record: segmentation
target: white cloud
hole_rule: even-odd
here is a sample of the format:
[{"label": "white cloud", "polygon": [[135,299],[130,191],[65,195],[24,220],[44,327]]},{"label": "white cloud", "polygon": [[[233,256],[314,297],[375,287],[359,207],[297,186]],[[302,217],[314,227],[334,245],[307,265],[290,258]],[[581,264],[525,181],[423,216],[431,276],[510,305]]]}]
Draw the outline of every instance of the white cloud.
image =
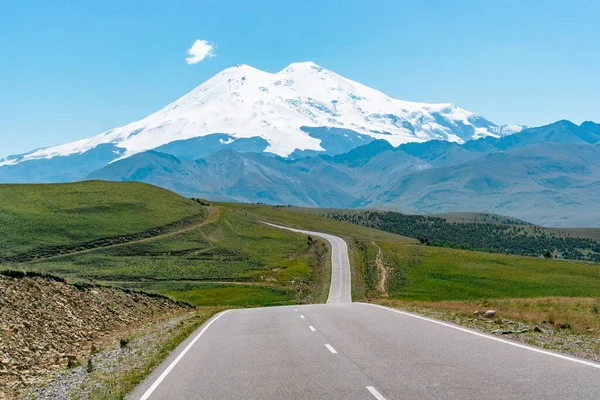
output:
[{"label": "white cloud", "polygon": [[215,55],[214,51],[215,47],[214,45],[210,44],[205,40],[198,39],[194,43],[188,51],[189,57],[186,58],[186,62],[189,64],[195,64],[200,62],[207,57],[214,57]]}]

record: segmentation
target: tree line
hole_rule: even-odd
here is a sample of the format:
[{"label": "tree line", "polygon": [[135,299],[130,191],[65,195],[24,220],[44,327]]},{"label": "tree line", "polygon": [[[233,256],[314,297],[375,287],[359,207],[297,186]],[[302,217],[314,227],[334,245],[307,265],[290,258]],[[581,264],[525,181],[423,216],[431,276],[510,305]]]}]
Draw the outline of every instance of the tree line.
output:
[{"label": "tree line", "polygon": [[539,227],[472,222],[449,222],[442,218],[417,215],[408,215],[395,212],[361,211],[338,211],[325,214],[328,218],[374,228],[404,236],[415,238],[425,245],[480,251],[528,256],[535,256],[549,258],[559,258],[600,262],[600,242],[587,238],[581,238],[549,231]]}]

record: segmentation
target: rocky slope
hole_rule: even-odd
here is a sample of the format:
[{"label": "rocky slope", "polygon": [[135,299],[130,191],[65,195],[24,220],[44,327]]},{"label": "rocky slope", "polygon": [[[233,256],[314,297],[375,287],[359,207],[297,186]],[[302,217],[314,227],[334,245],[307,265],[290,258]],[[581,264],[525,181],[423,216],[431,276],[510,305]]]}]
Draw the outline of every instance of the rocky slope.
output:
[{"label": "rocky slope", "polygon": [[104,340],[111,335],[121,334],[126,338],[128,329],[139,324],[168,314],[183,311],[186,307],[166,298],[125,291],[115,288],[86,285],[69,285],[59,278],[39,276],[7,276],[5,271],[0,277],[0,397],[12,397],[27,388],[41,383],[50,375],[67,367],[76,365],[102,345]]}]

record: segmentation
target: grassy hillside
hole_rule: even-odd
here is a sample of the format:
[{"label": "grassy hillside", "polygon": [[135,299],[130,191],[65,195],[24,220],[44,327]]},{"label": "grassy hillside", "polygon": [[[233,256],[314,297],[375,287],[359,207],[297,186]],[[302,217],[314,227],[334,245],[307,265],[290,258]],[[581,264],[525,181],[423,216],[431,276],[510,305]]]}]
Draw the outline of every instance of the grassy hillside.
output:
[{"label": "grassy hillside", "polygon": [[451,213],[433,214],[428,214],[427,217],[437,217],[445,219],[447,222],[478,223],[505,224],[503,225],[532,225],[532,224],[512,217],[495,214],[475,212],[449,212]]},{"label": "grassy hillside", "polygon": [[168,191],[144,184],[131,183],[84,182],[65,185],[14,185],[2,187],[1,214],[8,223],[1,226],[4,241],[0,242],[0,267],[47,272],[58,274],[72,280],[94,281],[123,287],[150,290],[199,305],[227,305],[242,306],[283,304],[320,301],[327,297],[328,268],[327,247],[322,241],[308,241],[305,236],[273,228],[221,206],[213,206],[181,197]]},{"label": "grassy hillside", "polygon": [[422,243],[433,246],[445,247],[528,256],[543,256],[547,258],[559,258],[600,262],[600,242],[593,239],[573,236],[568,230],[563,232],[530,225],[525,225],[498,223],[492,218],[492,222],[448,222],[445,218],[417,215],[411,215],[393,212],[351,210],[324,211],[327,217],[340,221],[350,222],[359,225],[376,228],[386,231],[416,238]]},{"label": "grassy hillside", "polygon": [[[33,268],[73,278],[82,278],[165,293],[180,299],[191,300],[197,305],[216,304],[215,294],[222,294],[222,302],[241,305],[245,300],[247,305],[282,304],[293,300],[304,301],[313,292],[311,285],[322,278],[314,269],[320,270],[321,258],[327,250],[321,242],[309,244],[306,237],[270,227],[219,206],[213,210],[209,220],[193,229],[157,237],[26,264],[26,268]],[[235,296],[226,292],[236,292]],[[234,285],[227,283],[244,283]]]},{"label": "grassy hillside", "polygon": [[273,222],[329,232],[346,237],[350,244],[353,292],[354,299],[382,302],[394,305],[407,306],[421,305],[438,309],[461,310],[466,315],[472,315],[473,311],[486,307],[496,308],[504,315],[538,324],[548,321],[561,321],[569,324],[580,332],[587,333],[589,328],[600,330],[600,302],[600,264],[596,263],[488,253],[424,245],[413,239],[342,221],[332,220],[318,215],[319,210],[288,207],[272,207],[255,205],[227,204],[227,207],[249,216]]},{"label": "grassy hillside", "polygon": [[402,272],[397,274],[392,273],[388,284],[390,296],[404,299],[433,301],[446,300],[471,300],[485,298],[517,298],[559,296],[578,297],[591,297],[600,296],[600,264],[552,260],[547,260],[540,258],[524,257],[423,246],[412,246],[382,243],[381,246],[386,264]]},{"label": "grassy hillside", "polygon": [[[18,251],[38,251],[35,242],[48,243],[56,233],[61,243],[77,244],[83,241],[100,240],[103,234],[124,235],[124,241],[96,242],[97,246],[78,248],[39,259],[4,263],[12,268],[50,272],[76,280],[90,280],[124,287],[151,290],[200,305],[241,306],[287,304],[294,302],[313,302],[325,300],[330,276],[326,245],[320,241],[309,242],[305,236],[266,226],[260,220],[340,235],[348,239],[352,268],[353,298],[357,300],[398,299],[404,301],[435,302],[451,301],[468,302],[484,299],[530,299],[552,297],[600,298],[600,264],[496,254],[422,245],[417,240],[344,221],[338,221],[290,207],[221,203],[205,206],[150,186],[133,184],[91,182],[68,185],[48,186],[48,193],[68,189],[68,201],[52,200],[52,210],[37,207],[40,225],[29,219],[29,229],[7,227],[13,241],[22,236],[30,242]],[[38,204],[41,186],[22,187],[14,186],[10,190],[20,190],[21,204]],[[137,204],[141,211],[117,212],[118,219],[108,210],[116,204]],[[14,195],[12,204],[3,197],[3,210],[25,208],[17,203]],[[156,225],[182,221],[164,230],[152,231]],[[4,241],[0,247],[0,254],[9,254],[13,249]],[[84,203],[81,213],[66,212]],[[113,228],[104,222],[120,219]],[[56,215],[70,215],[68,222]],[[140,230],[151,234],[138,236]]]},{"label": "grassy hillside", "polygon": [[0,185],[0,259],[49,247],[78,245],[103,238],[111,238],[139,233],[149,229],[164,226],[192,216],[206,214],[205,210],[196,203],[164,189],[140,183],[122,183],[92,181],[79,183],[28,185]]},{"label": "grassy hillside", "polygon": [[[227,207],[257,218],[290,225],[319,230],[345,236],[351,241],[366,246],[367,259],[374,262],[377,252],[373,252],[369,245],[377,244],[382,250],[382,256],[386,262],[396,268],[396,275],[392,274],[388,283],[393,285],[391,292],[403,297],[420,298],[431,300],[435,298],[512,297],[527,297],[541,295],[558,295],[577,296],[600,295],[600,264],[561,260],[544,259],[539,257],[525,257],[437,247],[426,246],[413,239],[375,229],[338,220],[334,220],[314,214],[315,210],[308,212],[304,209],[235,204],[228,204]],[[449,289],[443,289],[447,281],[454,282]]]}]

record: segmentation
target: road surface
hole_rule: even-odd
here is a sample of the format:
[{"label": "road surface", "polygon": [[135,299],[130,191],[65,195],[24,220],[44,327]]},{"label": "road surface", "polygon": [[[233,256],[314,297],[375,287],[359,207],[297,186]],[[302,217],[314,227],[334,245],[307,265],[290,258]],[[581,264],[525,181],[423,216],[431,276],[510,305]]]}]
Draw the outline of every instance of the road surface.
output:
[{"label": "road surface", "polygon": [[329,234],[311,231],[297,229],[266,223],[267,225],[288,230],[295,232],[318,237],[325,239],[330,243],[332,250],[331,254],[332,274],[330,289],[327,301],[327,304],[336,303],[351,303],[351,284],[350,265],[347,244],[342,238]]},{"label": "road surface", "polygon": [[236,310],[231,310],[217,315],[192,335],[158,368],[129,395],[130,399],[345,399],[600,399],[600,364],[543,351],[416,315],[375,305],[350,302],[350,275],[346,245],[342,239],[330,235],[310,233],[332,242],[332,272],[331,293],[327,304]]}]

